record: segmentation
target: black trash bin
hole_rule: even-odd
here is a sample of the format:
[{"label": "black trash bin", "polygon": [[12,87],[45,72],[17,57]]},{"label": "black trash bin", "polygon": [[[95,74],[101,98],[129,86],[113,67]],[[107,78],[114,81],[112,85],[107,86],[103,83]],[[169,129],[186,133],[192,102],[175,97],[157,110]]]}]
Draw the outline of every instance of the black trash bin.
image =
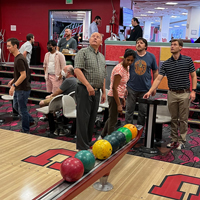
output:
[{"label": "black trash bin", "polygon": [[31,58],[30,65],[39,65],[40,63],[40,49],[39,42],[34,42],[34,45],[33,46]]}]

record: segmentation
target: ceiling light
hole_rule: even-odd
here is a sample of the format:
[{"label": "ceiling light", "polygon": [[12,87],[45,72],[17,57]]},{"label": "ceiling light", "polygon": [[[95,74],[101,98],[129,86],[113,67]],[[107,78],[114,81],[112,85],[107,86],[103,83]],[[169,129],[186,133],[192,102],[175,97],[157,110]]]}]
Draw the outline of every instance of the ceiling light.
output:
[{"label": "ceiling light", "polygon": [[148,16],[146,14],[142,14],[139,16]]},{"label": "ceiling light", "polygon": [[171,18],[177,18],[177,16],[171,16]]},{"label": "ceiling light", "polygon": [[171,2],[167,2],[166,5],[177,5],[179,3]]},{"label": "ceiling light", "polygon": [[179,27],[181,26],[175,25],[173,26],[175,27]]},{"label": "ceiling light", "polygon": [[154,11],[149,11],[146,13],[152,13],[152,14],[156,12]]},{"label": "ceiling light", "polygon": [[182,15],[188,15],[188,13],[182,13]]},{"label": "ceiling light", "polygon": [[158,9],[162,10],[166,8],[160,7],[155,8],[153,9]]},{"label": "ceiling light", "polygon": [[156,22],[160,22],[160,20],[155,20]]},{"label": "ceiling light", "polygon": [[186,26],[186,24],[181,24],[181,26]]},{"label": "ceiling light", "polygon": [[174,27],[170,27],[168,28],[172,28]]}]

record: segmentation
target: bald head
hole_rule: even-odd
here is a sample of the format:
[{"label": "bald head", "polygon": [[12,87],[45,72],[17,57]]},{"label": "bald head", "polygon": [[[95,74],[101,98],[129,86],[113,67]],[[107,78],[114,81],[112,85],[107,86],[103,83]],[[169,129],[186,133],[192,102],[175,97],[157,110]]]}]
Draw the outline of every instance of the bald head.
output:
[{"label": "bald head", "polygon": [[92,34],[89,40],[90,46],[92,46],[95,50],[96,48],[97,50],[102,43],[102,37],[100,33],[96,32]]},{"label": "bald head", "polygon": [[66,77],[70,76],[74,76],[74,69],[72,65],[68,65],[63,68],[65,69],[63,69],[66,74]]}]

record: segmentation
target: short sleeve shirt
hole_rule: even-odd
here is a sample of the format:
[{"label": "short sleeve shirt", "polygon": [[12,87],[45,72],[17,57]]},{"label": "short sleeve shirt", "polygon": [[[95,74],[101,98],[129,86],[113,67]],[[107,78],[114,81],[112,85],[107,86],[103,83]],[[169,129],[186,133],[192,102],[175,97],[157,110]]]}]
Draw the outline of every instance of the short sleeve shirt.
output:
[{"label": "short sleeve shirt", "polygon": [[137,54],[136,53],[136,57],[133,63],[131,64],[130,69],[130,78],[127,84],[132,90],[140,92],[146,92],[150,89],[151,85],[151,78],[152,80],[151,74],[151,70],[157,70],[157,65],[155,57],[152,53],[146,52],[146,54],[142,57],[141,57]]},{"label": "short sleeve shirt", "polygon": [[[105,59],[103,55],[98,50],[97,54],[94,49],[90,46],[89,47],[79,50],[75,57],[75,63],[74,68],[80,68],[85,77],[92,87],[97,88],[102,88],[103,86],[104,80],[106,76]],[[82,83],[79,81],[78,79],[78,83]]]},{"label": "short sleeve shirt", "polygon": [[65,79],[60,87],[60,88],[63,92],[64,95],[66,95],[76,90],[77,84],[77,79],[74,77],[70,77]]},{"label": "short sleeve shirt", "polygon": [[27,54],[26,58],[29,66],[30,66],[30,63],[32,51],[32,46],[30,42],[28,41],[24,43],[19,50],[21,54],[23,54],[25,50],[27,53]]},{"label": "short sleeve shirt", "polygon": [[28,66],[27,60],[25,58],[22,54],[19,54],[15,57],[14,62],[14,84],[17,81],[21,74],[20,73],[20,72],[25,71],[26,71],[26,77],[20,85],[16,86],[15,90],[18,91],[18,90],[22,90],[26,91],[31,90],[30,81],[31,83],[30,78],[30,70]]},{"label": "short sleeve shirt", "polygon": [[120,62],[118,65],[114,67],[111,74],[111,78],[110,78],[111,80],[110,89],[108,93],[108,96],[113,96],[113,88],[112,90],[114,80],[114,76],[116,75],[120,75],[121,77],[120,83],[119,84],[117,88],[118,94],[118,95],[120,98],[124,98],[124,96],[126,88],[127,81],[129,80],[129,66],[128,68],[128,72],[121,64]]},{"label": "short sleeve shirt", "polygon": [[58,46],[60,48],[59,50],[61,53],[63,49],[72,49],[76,50],[77,48],[77,43],[75,39],[71,37],[69,40],[66,40],[66,38],[63,38],[59,41]]}]

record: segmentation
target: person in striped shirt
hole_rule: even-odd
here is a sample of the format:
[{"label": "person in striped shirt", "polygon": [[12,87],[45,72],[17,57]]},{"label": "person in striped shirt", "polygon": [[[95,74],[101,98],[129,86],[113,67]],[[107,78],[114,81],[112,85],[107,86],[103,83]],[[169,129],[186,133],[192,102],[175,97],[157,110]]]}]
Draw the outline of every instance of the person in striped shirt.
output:
[{"label": "person in striped shirt", "polygon": [[124,99],[126,88],[126,84],[129,79],[129,67],[133,62],[136,56],[136,54],[134,50],[130,49],[126,49],[124,56],[123,61],[113,68],[111,75],[111,78],[110,89],[108,93],[109,112],[109,116],[102,131],[101,136],[102,137],[103,137],[110,134],[114,131],[116,123],[117,123],[118,113],[122,114],[123,108],[121,107],[125,107],[125,97]]},{"label": "person in striped shirt", "polygon": [[[159,74],[153,84],[149,91],[142,98],[149,98],[152,93],[158,86],[164,76],[166,75],[168,80],[168,85],[169,89],[168,94],[168,105],[169,111],[171,115],[171,142],[166,146],[170,148],[175,146],[179,151],[185,147],[184,144],[186,141],[186,136],[188,128],[188,118],[189,112],[190,102],[195,100],[196,93],[197,79],[195,69],[193,62],[191,58],[180,53],[182,49],[183,45],[182,40],[176,39],[172,39],[171,42],[171,50],[172,56],[168,60],[164,62],[160,69]],[[192,84],[192,90],[190,93],[190,82],[189,75],[191,76]],[[180,133],[178,135],[178,125],[180,121],[179,129]]]}]

